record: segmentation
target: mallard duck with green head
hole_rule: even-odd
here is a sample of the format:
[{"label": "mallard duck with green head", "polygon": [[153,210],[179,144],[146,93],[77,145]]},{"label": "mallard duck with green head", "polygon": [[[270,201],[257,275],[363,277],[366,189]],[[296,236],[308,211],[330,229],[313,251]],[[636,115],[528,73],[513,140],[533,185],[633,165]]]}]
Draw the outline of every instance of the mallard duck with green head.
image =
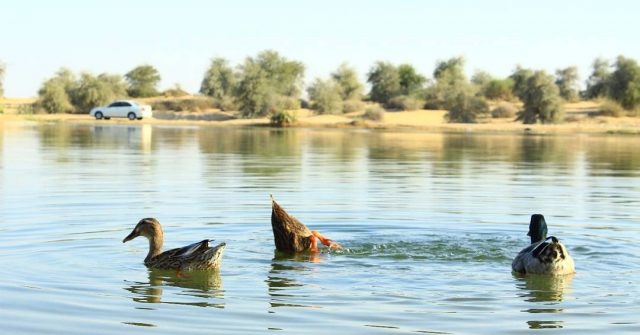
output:
[{"label": "mallard duck with green head", "polygon": [[136,226],[130,234],[123,239],[123,243],[127,242],[139,236],[145,236],[149,241],[149,251],[143,263],[149,268],[171,270],[185,271],[198,270],[207,270],[219,268],[222,255],[226,245],[225,243],[221,243],[213,247],[209,246],[212,240],[206,239],[181,248],[172,249],[162,252],[163,241],[164,241],[162,228],[158,220],[154,218],[144,218],[138,222]]},{"label": "mallard duck with green head", "polygon": [[275,245],[278,251],[291,253],[309,251],[314,252],[318,251],[317,243],[318,241],[332,249],[342,250],[341,245],[326,237],[315,230],[310,230],[301,222],[294,217],[289,215],[271,196],[272,204],[272,208],[271,221]]},{"label": "mallard duck with green head", "polygon": [[528,235],[531,239],[531,244],[518,253],[512,263],[512,268],[514,272],[525,274],[541,274],[562,275],[575,273],[575,265],[565,246],[554,236],[547,237],[547,225],[543,215],[539,214],[535,214],[531,216]]}]

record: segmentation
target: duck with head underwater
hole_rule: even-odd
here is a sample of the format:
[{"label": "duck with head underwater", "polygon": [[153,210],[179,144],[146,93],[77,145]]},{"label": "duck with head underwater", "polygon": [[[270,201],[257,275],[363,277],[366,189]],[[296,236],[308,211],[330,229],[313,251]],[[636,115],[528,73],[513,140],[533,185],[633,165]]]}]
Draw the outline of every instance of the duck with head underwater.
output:
[{"label": "duck with head underwater", "polygon": [[281,252],[290,253],[295,253],[309,251],[314,252],[318,252],[317,242],[319,241],[330,249],[339,250],[344,249],[341,245],[323,235],[317,231],[308,229],[306,225],[287,213],[274,199],[271,194],[272,206],[271,221],[276,249]]},{"label": "duck with head underwater", "polygon": [[528,235],[531,239],[531,245],[520,251],[513,261],[512,266],[513,271],[522,274],[541,274],[562,275],[575,273],[575,265],[565,246],[554,236],[547,237],[547,225],[543,215],[534,213],[531,217]]},{"label": "duck with head underwater", "polygon": [[209,244],[213,240],[206,239],[181,248],[172,249],[162,252],[163,238],[163,233],[162,228],[158,220],[154,218],[144,218],[138,222],[136,226],[130,234],[123,239],[123,243],[127,242],[139,236],[145,236],[149,241],[149,251],[143,263],[149,268],[158,269],[183,271],[200,270],[209,270],[219,268],[222,255],[226,245],[224,242],[210,248]]}]

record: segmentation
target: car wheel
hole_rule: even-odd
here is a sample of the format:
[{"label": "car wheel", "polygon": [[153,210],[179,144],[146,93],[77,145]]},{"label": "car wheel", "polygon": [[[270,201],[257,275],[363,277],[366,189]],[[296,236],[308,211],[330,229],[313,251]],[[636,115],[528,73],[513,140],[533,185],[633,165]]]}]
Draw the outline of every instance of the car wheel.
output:
[{"label": "car wheel", "polygon": [[99,120],[103,118],[103,113],[99,111],[94,114],[94,115],[97,120]]},{"label": "car wheel", "polygon": [[134,112],[130,112],[129,114],[128,112],[128,119],[133,121],[134,120],[136,119],[136,116]]}]

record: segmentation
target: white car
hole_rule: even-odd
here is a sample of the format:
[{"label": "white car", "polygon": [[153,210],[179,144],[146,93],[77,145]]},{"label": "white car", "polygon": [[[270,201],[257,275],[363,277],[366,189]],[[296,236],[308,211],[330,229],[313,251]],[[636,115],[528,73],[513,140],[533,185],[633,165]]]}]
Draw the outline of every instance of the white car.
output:
[{"label": "white car", "polygon": [[141,105],[133,101],[125,100],[117,100],[106,106],[94,107],[89,114],[99,120],[104,118],[108,120],[112,117],[125,117],[132,120],[147,118],[152,117],[152,110],[150,105]]}]

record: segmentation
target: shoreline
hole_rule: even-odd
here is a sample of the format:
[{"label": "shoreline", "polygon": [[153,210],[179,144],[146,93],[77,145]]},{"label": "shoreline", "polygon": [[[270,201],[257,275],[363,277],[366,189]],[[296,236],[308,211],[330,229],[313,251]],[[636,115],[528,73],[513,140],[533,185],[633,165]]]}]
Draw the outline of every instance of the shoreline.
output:
[{"label": "shoreline", "polygon": [[[296,111],[298,116],[298,122],[286,128],[366,129],[374,130],[405,131],[409,130],[431,132],[474,133],[533,134],[601,134],[640,135],[640,118],[626,117],[615,118],[611,117],[585,117],[575,121],[558,124],[539,124],[527,125],[508,119],[492,119],[485,123],[466,124],[458,123],[448,123],[444,121],[445,111],[386,112],[383,121],[378,122],[362,120],[358,114],[348,115],[313,115],[305,110]],[[245,119],[233,118],[220,119],[221,112],[205,113],[182,113],[175,113],[177,118],[153,118],[131,121],[124,119],[96,120],[88,115],[80,114],[0,114],[0,124],[5,124],[27,122],[48,122],[76,124],[117,125],[145,125],[227,127],[270,127],[268,118]],[[166,116],[167,112],[161,112]]]}]

